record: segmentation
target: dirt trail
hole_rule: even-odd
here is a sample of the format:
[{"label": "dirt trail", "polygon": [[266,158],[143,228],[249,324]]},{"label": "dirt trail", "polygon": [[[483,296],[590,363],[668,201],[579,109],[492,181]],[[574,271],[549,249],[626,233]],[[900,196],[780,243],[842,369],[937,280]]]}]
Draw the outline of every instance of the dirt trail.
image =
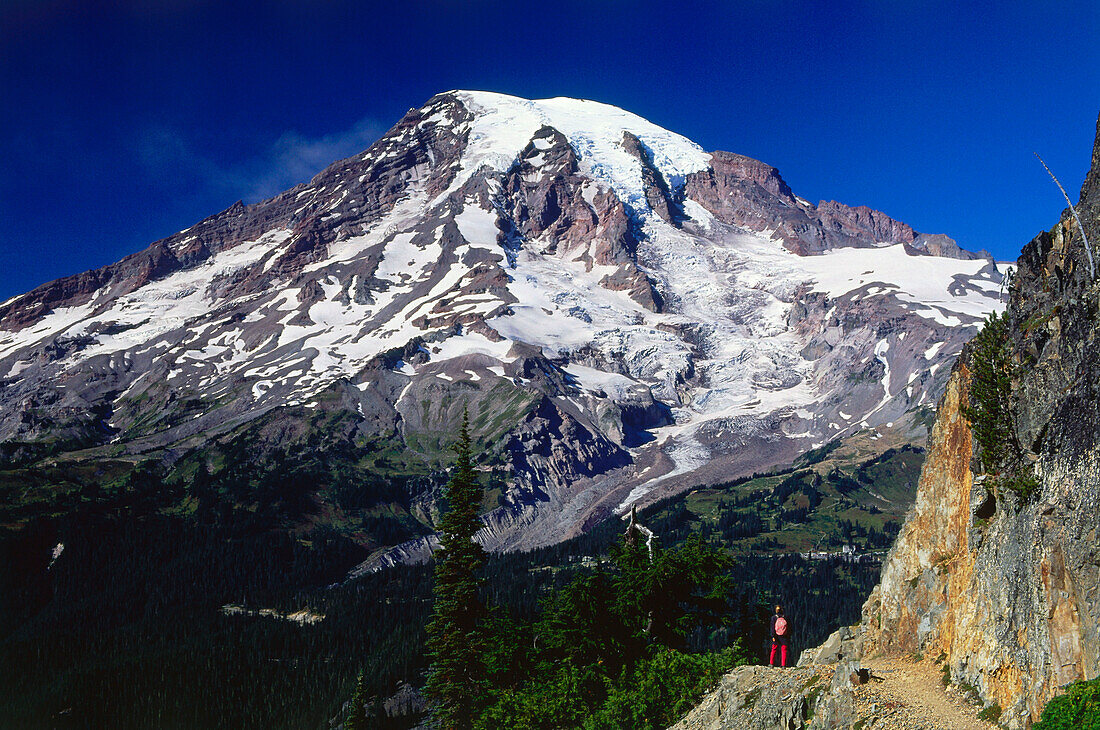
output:
[{"label": "dirt trail", "polygon": [[996,730],[996,725],[978,718],[981,707],[971,703],[957,687],[944,689],[940,667],[931,661],[915,662],[908,659],[871,659],[863,661],[863,666],[871,670],[872,679],[866,684],[855,689],[857,726],[869,730],[881,728],[897,728],[905,730]]}]

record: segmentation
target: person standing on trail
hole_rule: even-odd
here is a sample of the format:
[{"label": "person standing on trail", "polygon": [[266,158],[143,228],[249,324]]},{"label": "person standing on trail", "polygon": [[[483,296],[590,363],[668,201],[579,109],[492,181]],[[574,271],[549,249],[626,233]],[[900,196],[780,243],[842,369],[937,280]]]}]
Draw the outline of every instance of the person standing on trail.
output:
[{"label": "person standing on trail", "polygon": [[789,630],[789,625],[781,606],[777,605],[775,608],[775,613],[771,619],[771,633],[772,643],[769,664],[771,666],[775,666],[777,647],[780,648],[781,667],[786,667]]}]

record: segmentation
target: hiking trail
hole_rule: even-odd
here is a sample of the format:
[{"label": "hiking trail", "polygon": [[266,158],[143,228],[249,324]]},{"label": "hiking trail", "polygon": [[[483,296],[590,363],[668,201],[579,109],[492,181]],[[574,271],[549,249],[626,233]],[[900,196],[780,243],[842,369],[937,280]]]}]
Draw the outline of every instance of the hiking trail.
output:
[{"label": "hiking trail", "polygon": [[940,667],[930,660],[917,662],[903,658],[878,658],[865,660],[861,664],[871,672],[871,679],[865,684],[854,688],[857,724],[862,720],[864,729],[877,728],[901,728],[907,730],[994,730],[998,726],[978,718],[982,707],[973,703],[955,684],[944,688]]},{"label": "hiking trail", "polygon": [[998,730],[997,725],[979,718],[983,706],[975,703],[966,691],[954,685],[944,687],[940,665],[930,660],[917,662],[910,658],[875,658],[859,662],[858,666],[871,672],[865,684],[853,685],[850,678],[858,663],[846,662],[783,668],[756,665],[737,668],[723,677],[717,688],[670,730],[798,730],[850,728],[854,730]]}]

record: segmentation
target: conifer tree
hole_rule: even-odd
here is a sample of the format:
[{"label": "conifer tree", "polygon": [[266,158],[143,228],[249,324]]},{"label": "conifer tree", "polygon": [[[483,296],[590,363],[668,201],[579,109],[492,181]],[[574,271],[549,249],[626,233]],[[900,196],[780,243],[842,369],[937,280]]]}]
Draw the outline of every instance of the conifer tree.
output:
[{"label": "conifer tree", "polygon": [[366,710],[366,696],[364,686],[364,676],[361,670],[357,678],[356,687],[351,701],[351,705],[345,726],[345,730],[367,730],[368,724],[368,720]]},{"label": "conifer tree", "polygon": [[452,476],[445,490],[447,510],[440,519],[439,527],[441,547],[435,554],[435,603],[432,617],[427,627],[426,649],[431,662],[425,690],[433,705],[433,714],[442,730],[467,730],[471,725],[484,690],[485,677],[481,626],[484,610],[479,593],[484,580],[481,574],[486,558],[482,546],[473,539],[481,525],[479,518],[482,490],[473,466],[467,412],[464,408],[461,430],[455,449],[457,457]]},{"label": "conifer tree", "polygon": [[992,312],[973,341],[971,362],[970,405],[964,408],[964,414],[971,421],[979,447],[979,455],[984,469],[989,472],[1001,471],[1005,461],[1016,455],[1011,447],[1015,445],[1011,407],[1012,381],[1013,374],[1008,341],[1009,336],[1007,316]]}]

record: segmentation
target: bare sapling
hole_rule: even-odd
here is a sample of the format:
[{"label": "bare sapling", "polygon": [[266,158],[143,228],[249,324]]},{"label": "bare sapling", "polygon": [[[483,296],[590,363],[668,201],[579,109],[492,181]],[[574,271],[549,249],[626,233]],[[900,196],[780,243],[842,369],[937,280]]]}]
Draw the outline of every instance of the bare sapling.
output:
[{"label": "bare sapling", "polygon": [[1068,204],[1076,220],[1083,239],[1088,259],[1090,280],[1095,278],[1093,258],[1090,245],[1088,241],[1084,228],[1075,207],[1060,182],[1038,153],[1034,153],[1050,176],[1054,181]]}]

